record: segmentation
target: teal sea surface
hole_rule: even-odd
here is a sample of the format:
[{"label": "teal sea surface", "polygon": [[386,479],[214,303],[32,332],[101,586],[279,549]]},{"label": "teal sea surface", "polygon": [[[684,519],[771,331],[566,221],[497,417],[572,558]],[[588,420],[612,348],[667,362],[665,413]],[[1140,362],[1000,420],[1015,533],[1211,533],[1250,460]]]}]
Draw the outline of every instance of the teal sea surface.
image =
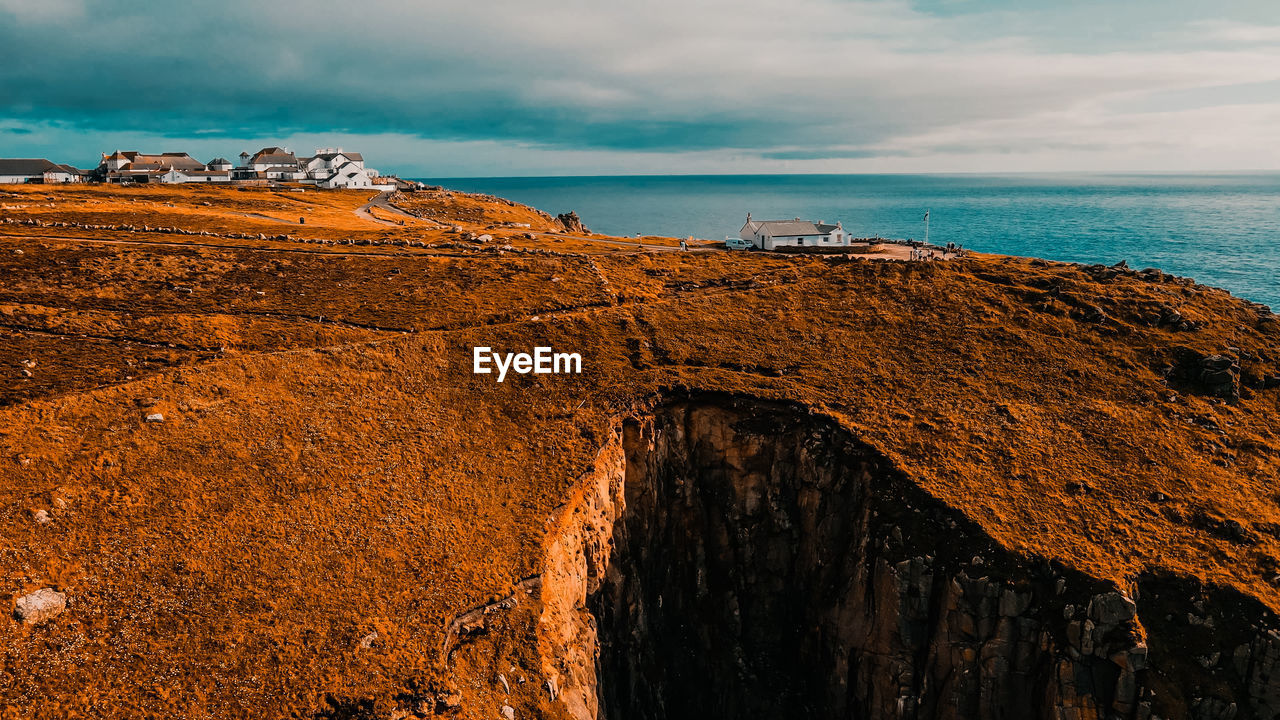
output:
[{"label": "teal sea surface", "polygon": [[940,246],[951,241],[975,250],[1084,263],[1113,263],[1123,260],[1136,269],[1152,267],[1230,290],[1233,294],[1280,309],[1280,173],[1237,174],[943,175],[850,175],[652,176],[423,179],[455,189],[493,194],[533,206],[553,214],[574,210],[593,231],[626,236],[641,234],[718,239],[737,234],[749,211],[755,219],[806,219],[840,222],[856,237],[925,238],[925,211],[930,211],[929,241]]}]

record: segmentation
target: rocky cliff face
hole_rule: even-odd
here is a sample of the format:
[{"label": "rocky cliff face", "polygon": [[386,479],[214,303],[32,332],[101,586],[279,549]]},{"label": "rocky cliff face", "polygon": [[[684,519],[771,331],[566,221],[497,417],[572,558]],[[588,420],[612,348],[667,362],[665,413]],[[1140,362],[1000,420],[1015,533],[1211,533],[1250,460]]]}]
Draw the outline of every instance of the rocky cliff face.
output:
[{"label": "rocky cliff face", "polygon": [[556,519],[544,572],[540,648],[553,689],[576,718],[643,719],[711,717],[974,718],[1188,718],[1221,720],[1276,717],[1280,707],[1280,635],[1276,618],[1233,592],[1202,588],[1174,578],[1142,578],[1122,589],[1036,558],[1016,557],[995,544],[957,509],[946,507],[899,474],[886,459],[827,420],[774,404],[719,398],[671,403],[644,421],[628,425],[602,450],[597,466]]}]

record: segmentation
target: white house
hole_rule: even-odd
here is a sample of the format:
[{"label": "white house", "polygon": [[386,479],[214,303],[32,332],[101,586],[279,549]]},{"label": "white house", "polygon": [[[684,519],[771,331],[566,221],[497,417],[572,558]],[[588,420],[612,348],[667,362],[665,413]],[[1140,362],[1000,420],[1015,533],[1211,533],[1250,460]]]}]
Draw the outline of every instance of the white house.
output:
[{"label": "white house", "polygon": [[746,221],[740,232],[740,238],[763,250],[771,250],[783,246],[833,247],[848,246],[849,238],[839,221],[834,225],[826,224],[822,221],[803,221],[798,218],[788,221],[754,221],[749,212]]},{"label": "white house", "polygon": [[316,183],[318,187],[331,189],[338,188],[371,188],[374,184],[367,170],[353,162],[349,162],[336,168],[325,177],[317,179]]},{"label": "white house", "polygon": [[300,159],[307,173],[308,181],[313,182],[320,188],[374,188],[378,171],[366,167],[362,154],[345,151],[339,148],[318,149],[313,157]]},{"label": "white house", "polygon": [[175,168],[171,168],[158,176],[159,182],[167,184],[200,183],[229,183],[231,179],[231,171],[223,170],[179,170]]},{"label": "white house", "polygon": [[360,153],[347,152],[340,148],[317,149],[314,156],[307,158],[303,158],[299,161],[312,179],[319,179],[327,177],[340,167],[348,164],[352,164],[362,169],[364,168],[364,159]]},{"label": "white house", "polygon": [[47,184],[81,182],[82,172],[70,166],[57,164],[45,159],[0,159],[0,184],[31,183],[43,183]]},{"label": "white house", "polygon": [[299,168],[298,158],[291,152],[286,149],[278,147],[264,148],[251,156],[246,153],[241,154],[242,163],[241,168],[256,172],[268,170],[272,168],[290,168],[295,169]]},{"label": "white house", "polygon": [[307,176],[306,172],[299,167],[295,166],[275,166],[266,168],[262,171],[267,179],[274,180],[292,182],[305,180]]}]

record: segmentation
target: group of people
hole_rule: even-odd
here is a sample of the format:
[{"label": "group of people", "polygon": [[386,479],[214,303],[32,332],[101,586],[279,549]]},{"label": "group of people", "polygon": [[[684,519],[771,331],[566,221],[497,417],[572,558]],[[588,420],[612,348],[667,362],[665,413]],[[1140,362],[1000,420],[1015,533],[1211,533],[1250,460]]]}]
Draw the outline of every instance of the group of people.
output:
[{"label": "group of people", "polygon": [[[918,247],[913,247],[911,251],[911,260],[916,261],[929,261],[938,259],[939,255],[938,251],[932,248]],[[949,242],[942,251],[941,256],[942,259],[947,259],[949,255],[960,257],[964,256],[963,246],[955,243]]]}]

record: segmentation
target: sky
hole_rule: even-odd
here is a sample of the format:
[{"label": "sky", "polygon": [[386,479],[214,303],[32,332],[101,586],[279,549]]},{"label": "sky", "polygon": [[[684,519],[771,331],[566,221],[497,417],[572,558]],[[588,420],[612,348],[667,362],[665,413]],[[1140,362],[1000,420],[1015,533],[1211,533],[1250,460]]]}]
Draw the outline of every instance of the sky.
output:
[{"label": "sky", "polygon": [[110,150],[185,151],[204,161],[279,144],[303,154],[335,146],[363,152],[371,166],[407,177],[635,174],[869,172],[1160,172],[1280,169],[1280,4],[1272,0],[1072,0],[452,0],[270,0],[225,0],[215,3],[90,0],[0,0],[0,157],[41,157],[89,168]]}]

